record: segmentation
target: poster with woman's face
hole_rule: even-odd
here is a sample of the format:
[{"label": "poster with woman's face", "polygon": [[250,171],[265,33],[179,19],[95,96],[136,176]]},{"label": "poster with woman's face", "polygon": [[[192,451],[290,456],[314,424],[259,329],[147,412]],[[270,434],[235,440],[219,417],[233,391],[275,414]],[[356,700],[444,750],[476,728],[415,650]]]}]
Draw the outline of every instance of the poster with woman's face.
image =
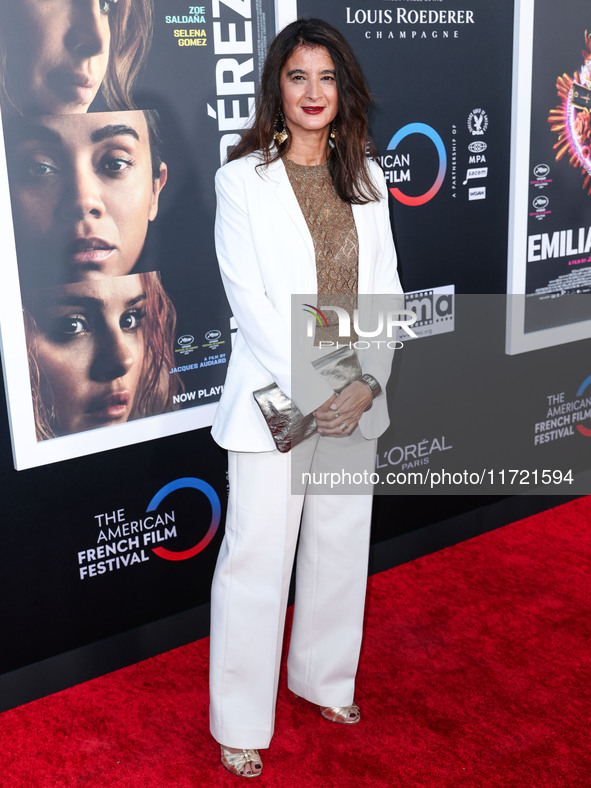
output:
[{"label": "poster with woman's face", "polygon": [[175,323],[174,306],[163,290],[158,272],[153,271],[117,277],[103,276],[28,292],[22,297],[37,440],[45,440],[156,415],[170,410],[173,397],[183,392],[179,374],[170,375],[169,369],[172,363],[172,333]]},{"label": "poster with woman's face", "polygon": [[136,270],[143,256],[149,226],[157,217],[159,195],[167,180],[167,169],[153,140],[157,133],[157,115],[152,111],[117,111],[86,114],[37,116],[9,119],[4,127],[18,265],[22,288],[28,289],[46,285],[129,274]]},{"label": "poster with woman's face", "polygon": [[107,78],[107,71],[114,63],[111,53],[116,51],[117,37],[112,18],[118,10],[118,0],[105,0],[94,3],[66,2],[62,0],[21,0],[17,3],[5,3],[2,12],[2,44],[5,61],[2,76],[3,105],[13,111],[28,114],[51,113],[79,113],[88,111]]},{"label": "poster with woman's face", "polygon": [[164,0],[23,0],[0,7],[0,107],[4,145],[0,146],[0,228],[3,246],[4,286],[0,301],[3,362],[15,465],[22,469],[210,425],[223,387],[231,340],[231,318],[219,277],[213,243],[214,175],[250,114],[268,39],[294,12],[289,1],[277,16],[252,4],[227,0],[196,6]]}]

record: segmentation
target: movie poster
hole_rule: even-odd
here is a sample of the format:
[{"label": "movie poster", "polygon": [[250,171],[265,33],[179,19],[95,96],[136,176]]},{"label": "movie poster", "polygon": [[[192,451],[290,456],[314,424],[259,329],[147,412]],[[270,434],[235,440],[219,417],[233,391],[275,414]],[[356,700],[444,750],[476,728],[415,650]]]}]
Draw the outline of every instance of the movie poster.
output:
[{"label": "movie poster", "polygon": [[516,16],[513,147],[512,166],[513,177],[508,292],[516,294],[510,301],[508,340],[508,352],[521,352],[591,337],[591,245],[591,40],[589,36],[589,4],[583,0],[568,0],[558,6],[550,0],[523,0],[518,5]]},{"label": "movie poster", "polygon": [[196,6],[174,0],[147,0],[141,3],[95,3],[76,10],[76,25],[65,10],[57,15],[30,3],[6,4],[0,12],[1,48],[5,55],[0,76],[0,100],[4,144],[0,153],[1,228],[4,284],[0,302],[2,350],[15,466],[21,469],[209,426],[223,387],[231,344],[231,318],[218,273],[213,242],[214,176],[250,115],[266,49],[277,21],[270,4],[217,0]]}]

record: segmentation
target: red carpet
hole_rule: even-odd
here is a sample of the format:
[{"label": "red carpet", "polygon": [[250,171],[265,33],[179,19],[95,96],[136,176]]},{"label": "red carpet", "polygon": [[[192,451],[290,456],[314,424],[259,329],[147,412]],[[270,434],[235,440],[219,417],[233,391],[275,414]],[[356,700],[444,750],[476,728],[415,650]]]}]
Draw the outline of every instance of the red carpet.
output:
[{"label": "red carpet", "polygon": [[[583,498],[370,578],[366,634],[356,698],[362,708],[363,722],[350,728],[323,721],[314,707],[288,694],[283,680],[280,689],[276,733],[272,748],[264,753],[264,771],[256,786],[360,786],[502,788],[576,788],[591,785],[590,723],[591,691],[591,498]],[[207,731],[207,643],[206,639],[0,715],[0,785],[4,788],[56,788],[60,786],[147,788],[242,785],[218,764],[218,752]]]}]

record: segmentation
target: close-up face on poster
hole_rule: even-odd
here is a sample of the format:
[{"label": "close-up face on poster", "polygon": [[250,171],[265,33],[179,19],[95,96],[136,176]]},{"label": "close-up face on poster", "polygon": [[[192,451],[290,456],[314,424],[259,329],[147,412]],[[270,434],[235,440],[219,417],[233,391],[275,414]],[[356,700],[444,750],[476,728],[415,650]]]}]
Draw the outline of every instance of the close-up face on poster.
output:
[{"label": "close-up face on poster", "polygon": [[223,387],[231,343],[231,319],[219,277],[213,244],[214,195],[212,178],[250,115],[267,44],[275,31],[275,13],[258,3],[217,0],[201,6],[160,0],[112,0],[80,3],[75,0],[23,0],[0,8],[0,102],[3,136],[0,169],[5,286],[2,295],[2,349],[15,466],[24,468],[79,456],[210,425]]}]

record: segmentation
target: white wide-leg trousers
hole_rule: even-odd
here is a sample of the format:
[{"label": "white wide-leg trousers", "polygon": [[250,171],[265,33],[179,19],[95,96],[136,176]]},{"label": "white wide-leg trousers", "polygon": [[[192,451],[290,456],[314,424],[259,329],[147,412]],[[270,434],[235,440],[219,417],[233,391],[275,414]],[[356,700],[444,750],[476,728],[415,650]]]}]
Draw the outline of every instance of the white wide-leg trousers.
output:
[{"label": "white wide-leg trousers", "polygon": [[374,471],[376,440],[365,440],[357,429],[351,437],[337,438],[313,436],[288,454],[276,452],[252,453],[229,452],[229,475],[230,491],[225,535],[219,554],[212,587],[210,673],[210,727],[215,740],[231,748],[268,748],[273,733],[276,701],[286,608],[294,555],[299,534],[294,618],[288,658],[288,687],[298,695],[322,706],[351,705],[362,637],[372,499],[367,486],[364,494],[290,494],[292,464],[316,474],[345,467],[349,473]]}]

